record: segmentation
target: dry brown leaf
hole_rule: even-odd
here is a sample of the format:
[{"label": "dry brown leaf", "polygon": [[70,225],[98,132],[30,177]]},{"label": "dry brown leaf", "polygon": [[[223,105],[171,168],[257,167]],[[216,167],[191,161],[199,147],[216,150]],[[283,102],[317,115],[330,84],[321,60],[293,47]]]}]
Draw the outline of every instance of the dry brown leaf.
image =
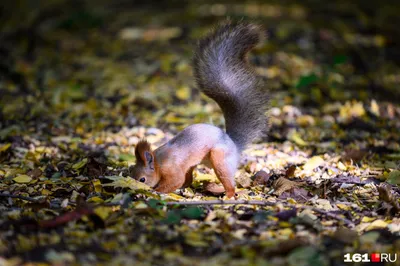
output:
[{"label": "dry brown leaf", "polygon": [[379,199],[385,202],[390,204],[393,208],[396,213],[400,212],[400,207],[396,198],[392,193],[390,189],[390,186],[386,184],[382,184],[382,185],[377,187],[379,194]]},{"label": "dry brown leaf", "polygon": [[217,195],[221,195],[221,194],[225,193],[225,190],[223,186],[212,182],[204,182],[203,188],[204,190],[205,191],[217,196]]},{"label": "dry brown leaf", "polygon": [[266,184],[271,176],[272,174],[264,171],[260,171],[256,173],[253,178],[254,179],[253,184],[254,185],[266,185]]},{"label": "dry brown leaf", "polygon": [[287,169],[285,174],[286,178],[290,178],[294,177],[295,172],[296,168],[296,166],[294,165],[292,165]]},{"label": "dry brown leaf", "polygon": [[283,192],[288,191],[300,186],[301,185],[305,183],[303,182],[297,182],[289,180],[283,177],[281,177],[274,181],[273,185],[274,191],[275,189],[274,194],[278,196],[282,194]]},{"label": "dry brown leaf", "polygon": [[243,188],[249,188],[251,185],[252,180],[251,179],[247,174],[243,173],[241,173],[236,179],[237,183]]},{"label": "dry brown leaf", "polygon": [[361,160],[367,155],[367,151],[366,150],[352,149],[345,149],[345,153],[342,157],[343,160],[346,161],[353,161],[357,162]]}]

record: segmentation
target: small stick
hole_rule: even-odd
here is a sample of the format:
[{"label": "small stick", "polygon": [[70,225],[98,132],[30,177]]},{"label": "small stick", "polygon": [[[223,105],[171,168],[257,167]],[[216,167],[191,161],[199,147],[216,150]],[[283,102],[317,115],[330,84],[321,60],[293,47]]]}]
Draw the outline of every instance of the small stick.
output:
[{"label": "small stick", "polygon": [[[317,208],[308,207],[309,209],[313,211],[327,216],[328,217],[333,218],[333,219],[341,221],[350,227],[354,227],[355,226],[354,223],[346,218],[341,217],[333,213],[328,212]],[[306,206],[302,207],[305,209]]]},{"label": "small stick", "polygon": [[259,200],[211,200],[207,201],[183,201],[165,202],[166,205],[230,205],[241,205],[239,204],[248,205],[255,205],[268,206],[272,206],[276,205],[276,203]]},{"label": "small stick", "polygon": [[[241,205],[239,204],[248,205],[272,206],[278,204],[276,203],[258,200],[212,200],[208,201],[180,201],[168,202],[164,203],[168,206],[171,205]],[[290,204],[281,203],[286,207],[291,207],[301,209],[307,209],[337,220],[341,221],[345,224],[350,227],[354,227],[354,223],[347,219],[326,211],[314,207],[306,206],[297,206]]]},{"label": "small stick", "polygon": [[[185,206],[194,205],[227,205],[247,205],[270,206],[275,206],[277,203],[259,200],[210,200],[208,201],[177,201],[165,202],[165,205],[169,206],[174,205],[187,205]],[[286,207],[291,207],[301,209],[307,209],[337,220],[341,221],[345,224],[351,227],[354,227],[354,223],[347,219],[326,211],[308,206],[296,206],[289,204],[281,203]],[[16,198],[32,202],[39,202],[39,200],[29,197],[19,195],[15,195],[4,193],[0,193],[0,197],[5,197]],[[119,203],[109,203],[105,206],[117,206],[122,205]]]},{"label": "small stick", "polygon": [[38,202],[40,201],[31,197],[21,196],[23,195],[14,195],[6,193],[0,193],[0,197],[3,197],[16,198],[32,202]]}]

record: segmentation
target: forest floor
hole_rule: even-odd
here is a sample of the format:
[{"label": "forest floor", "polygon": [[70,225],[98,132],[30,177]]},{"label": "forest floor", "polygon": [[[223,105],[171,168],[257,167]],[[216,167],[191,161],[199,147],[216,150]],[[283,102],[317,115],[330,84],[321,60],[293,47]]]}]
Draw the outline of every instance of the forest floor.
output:
[{"label": "forest floor", "polygon": [[[30,13],[22,9],[11,16],[1,11],[0,85],[0,265],[247,265],[344,265],[346,260],[358,259],[356,254],[387,253],[399,263],[400,237],[400,79],[399,52],[390,29],[378,31],[393,10],[377,10],[374,17],[345,0],[337,8],[328,5],[316,11],[308,6],[275,3],[265,4],[212,4],[191,2],[172,7],[162,0],[156,9],[139,0],[142,6],[138,8],[123,0],[120,5],[108,3],[106,7],[88,1],[78,9],[62,1]],[[269,135],[245,150],[236,175],[238,202],[209,203],[227,199],[204,186],[210,182],[218,182],[212,170],[200,165],[195,171],[195,180],[191,187],[168,194],[159,194],[128,177],[128,167],[135,164],[134,147],[144,137],[156,148],[187,126],[196,123],[208,123],[223,127],[222,113],[216,104],[199,93],[193,79],[191,61],[195,41],[226,16],[262,23],[268,31],[269,40],[251,54],[250,61],[267,81],[266,93],[271,102]],[[195,205],[178,205],[188,201]]]}]

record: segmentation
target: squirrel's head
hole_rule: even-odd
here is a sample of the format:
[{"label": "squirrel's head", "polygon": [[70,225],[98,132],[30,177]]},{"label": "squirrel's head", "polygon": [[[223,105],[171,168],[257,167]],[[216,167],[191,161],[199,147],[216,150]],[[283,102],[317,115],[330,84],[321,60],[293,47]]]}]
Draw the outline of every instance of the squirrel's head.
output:
[{"label": "squirrel's head", "polygon": [[156,166],[154,154],[149,144],[146,140],[142,140],[138,142],[135,148],[136,165],[130,168],[130,176],[136,180],[145,183],[151,187],[155,187],[158,183],[160,178],[159,177],[156,170]]}]

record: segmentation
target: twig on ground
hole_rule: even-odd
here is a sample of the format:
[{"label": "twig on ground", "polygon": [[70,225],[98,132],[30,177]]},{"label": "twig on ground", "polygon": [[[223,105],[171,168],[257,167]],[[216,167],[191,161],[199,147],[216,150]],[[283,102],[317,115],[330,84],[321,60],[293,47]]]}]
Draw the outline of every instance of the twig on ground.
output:
[{"label": "twig on ground", "polygon": [[15,198],[24,200],[32,202],[38,202],[40,201],[34,198],[20,195],[14,195],[6,193],[0,193],[0,197],[4,197]]},{"label": "twig on ground", "polygon": [[167,202],[164,204],[169,205],[227,205],[231,204],[232,205],[241,205],[239,204],[248,205],[253,205],[270,206],[274,206],[277,204],[276,203],[259,200],[209,200],[207,201],[181,201]]},{"label": "twig on ground", "polygon": [[[260,200],[211,200],[209,201],[182,201],[168,202],[164,203],[169,206],[170,205],[231,205],[241,205],[239,204],[248,205],[274,206],[278,203],[269,202]],[[314,207],[306,206],[295,206],[295,205],[282,202],[285,207],[291,207],[301,209],[307,209],[318,213],[339,221],[342,221],[346,226],[353,227],[355,226],[353,222],[345,218],[330,212],[325,211]]]},{"label": "twig on ground", "polygon": [[[165,202],[165,205],[169,206],[174,205],[183,205],[187,206],[192,205],[198,206],[203,205],[247,205],[270,206],[274,206],[278,203],[259,200],[210,200],[206,201],[177,201]],[[342,221],[346,226],[353,227],[355,226],[353,222],[345,218],[330,212],[325,211],[314,207],[306,206],[295,206],[295,205],[282,202],[285,207],[290,207],[300,209],[307,209],[318,213],[339,221]],[[15,195],[4,193],[0,193],[0,197],[5,197],[16,198],[32,202],[39,202],[39,200],[29,197],[19,195]],[[106,203],[105,206],[117,206],[122,205],[119,203]]]}]

